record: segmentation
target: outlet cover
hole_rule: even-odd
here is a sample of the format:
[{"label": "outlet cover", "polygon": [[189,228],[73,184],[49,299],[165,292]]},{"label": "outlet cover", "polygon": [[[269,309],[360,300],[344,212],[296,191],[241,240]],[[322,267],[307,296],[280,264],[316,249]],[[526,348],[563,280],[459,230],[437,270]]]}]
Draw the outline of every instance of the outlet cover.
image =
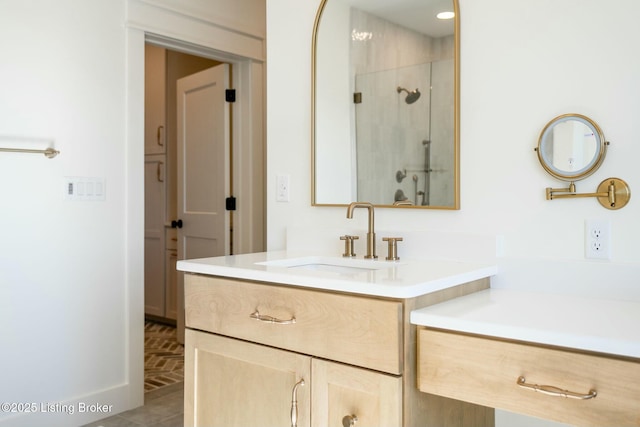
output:
[{"label": "outlet cover", "polygon": [[276,202],[289,202],[289,194],[290,190],[289,183],[289,175],[276,175]]},{"label": "outlet cover", "polygon": [[612,247],[611,242],[611,223],[607,220],[597,220],[594,219],[585,221],[585,258],[590,259],[610,260],[611,258]]}]

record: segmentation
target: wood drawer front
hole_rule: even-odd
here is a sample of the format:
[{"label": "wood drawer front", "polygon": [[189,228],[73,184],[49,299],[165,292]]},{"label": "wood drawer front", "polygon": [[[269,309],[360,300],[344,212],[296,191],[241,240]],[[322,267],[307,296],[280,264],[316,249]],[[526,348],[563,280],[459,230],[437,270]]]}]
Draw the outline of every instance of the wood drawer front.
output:
[{"label": "wood drawer front", "polygon": [[[281,286],[253,283],[216,277],[186,274],[185,279],[185,308],[186,326],[289,350],[395,374],[402,374],[402,306],[400,302],[388,301]],[[263,316],[270,316],[284,320],[296,318],[295,324],[272,324],[253,319],[249,316],[257,310]]]},{"label": "wood drawer front", "polygon": [[[575,425],[588,426],[640,426],[640,363],[595,355],[511,342],[500,341],[476,336],[463,335],[421,328],[418,332],[418,388],[424,392]],[[522,375],[528,384],[548,385],[587,395],[592,388],[598,395],[586,401],[548,395],[519,387],[516,380]]]}]

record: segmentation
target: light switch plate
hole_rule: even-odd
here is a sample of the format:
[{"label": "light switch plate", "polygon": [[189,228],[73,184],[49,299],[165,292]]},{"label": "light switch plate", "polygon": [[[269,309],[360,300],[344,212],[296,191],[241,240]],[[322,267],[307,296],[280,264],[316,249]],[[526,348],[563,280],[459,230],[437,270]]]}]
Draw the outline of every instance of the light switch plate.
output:
[{"label": "light switch plate", "polygon": [[63,191],[64,199],[70,201],[102,201],[106,200],[106,194],[105,179],[100,177],[63,177]]}]

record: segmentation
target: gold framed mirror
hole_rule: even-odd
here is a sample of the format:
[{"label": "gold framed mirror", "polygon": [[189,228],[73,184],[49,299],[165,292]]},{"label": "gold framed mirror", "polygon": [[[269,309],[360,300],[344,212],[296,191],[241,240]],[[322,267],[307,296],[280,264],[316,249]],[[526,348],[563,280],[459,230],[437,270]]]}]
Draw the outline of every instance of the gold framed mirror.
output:
[{"label": "gold framed mirror", "polygon": [[580,114],[565,114],[552,119],[543,129],[539,137],[538,144],[535,150],[542,166],[548,173],[556,178],[571,183],[565,188],[546,188],[546,199],[551,200],[563,198],[574,198],[595,197],[602,206],[611,210],[620,209],[628,204],[631,196],[630,189],[627,183],[619,178],[608,178],[601,182],[594,193],[580,193],[576,191],[575,181],[582,180],[597,171],[604,161],[609,144],[606,140],[601,129],[592,119]]},{"label": "gold framed mirror", "polygon": [[[460,202],[459,165],[459,9],[457,0],[323,0],[317,14],[313,33],[312,68],[312,206],[344,206],[354,201],[368,201],[376,206],[391,207],[444,209],[459,209]],[[451,12],[454,17],[448,20],[436,19],[437,12]]]},{"label": "gold framed mirror", "polygon": [[600,166],[604,160],[608,144],[600,127],[592,120],[584,115],[576,114],[565,114],[552,119],[543,129],[539,138],[537,152],[540,163],[547,172],[560,180],[572,182],[586,178],[595,172]]}]

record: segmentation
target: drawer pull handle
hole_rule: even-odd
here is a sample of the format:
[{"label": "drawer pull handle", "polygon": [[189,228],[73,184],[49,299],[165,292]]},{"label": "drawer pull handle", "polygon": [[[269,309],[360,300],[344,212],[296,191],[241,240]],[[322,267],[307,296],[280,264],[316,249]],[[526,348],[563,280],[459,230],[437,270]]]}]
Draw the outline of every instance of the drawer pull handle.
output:
[{"label": "drawer pull handle", "polygon": [[564,390],[554,386],[544,385],[531,384],[527,384],[525,377],[521,376],[517,378],[517,385],[523,388],[548,395],[553,396],[576,399],[581,400],[585,400],[595,398],[597,394],[596,390],[590,390],[588,394],[584,394],[572,392],[567,390]]},{"label": "drawer pull handle", "polygon": [[297,323],[296,322],[295,316],[290,319],[286,320],[279,319],[271,316],[265,315],[261,315],[257,310],[249,316],[251,318],[263,322],[267,323],[284,325],[293,324]]},{"label": "drawer pull handle", "polygon": [[304,379],[302,379],[295,384],[292,391],[291,414],[291,423],[292,427],[297,427],[298,416],[297,395],[297,391],[299,387],[305,385]]},{"label": "drawer pull handle", "polygon": [[164,146],[163,137],[162,139],[162,134],[164,130],[164,126],[160,125],[157,129],[157,145],[162,146]]}]

